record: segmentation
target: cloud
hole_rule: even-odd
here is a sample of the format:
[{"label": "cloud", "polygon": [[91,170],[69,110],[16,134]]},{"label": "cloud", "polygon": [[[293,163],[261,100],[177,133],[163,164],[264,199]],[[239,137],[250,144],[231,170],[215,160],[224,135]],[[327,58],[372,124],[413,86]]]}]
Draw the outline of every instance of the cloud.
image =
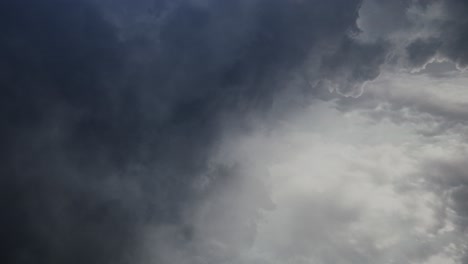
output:
[{"label": "cloud", "polygon": [[[360,98],[354,99],[338,98],[337,107],[343,111],[356,110],[371,117],[375,120],[389,119],[397,123],[403,123],[418,130],[422,135],[431,136],[452,134],[463,137],[466,121],[466,97],[465,92],[466,73],[458,72],[452,64],[452,68],[438,70],[438,74],[427,71],[414,74],[388,71],[383,74],[376,80],[367,84],[366,92]],[[429,63],[428,68],[434,67]],[[440,63],[444,67],[448,67],[444,64]],[[440,64],[434,61],[435,65]]]},{"label": "cloud", "polygon": [[[198,205],[196,197],[217,190],[220,172],[201,190],[194,187],[197,180],[209,170],[213,149],[224,140],[221,134],[227,116],[236,116],[233,127],[242,125],[245,117],[269,108],[298,68],[322,69],[327,78],[339,83],[340,90],[352,93],[344,83],[350,82],[354,88],[360,83],[377,76],[381,55],[380,43],[360,43],[349,33],[357,31],[356,23],[359,1],[241,1],[89,1],[47,0],[43,1],[1,1],[0,6],[0,55],[1,86],[0,117],[4,123],[0,135],[2,149],[0,155],[2,180],[1,189],[6,198],[1,203],[2,214],[2,263],[128,263],[137,258],[141,234],[148,226],[163,231],[163,240],[175,233],[182,234],[182,244],[198,240],[184,231],[198,228],[199,235],[211,237],[210,228],[183,219],[187,209]],[[239,208],[254,215],[265,206],[259,202]],[[233,170],[231,177],[240,177],[244,172]],[[242,245],[242,235],[237,241],[224,243]],[[315,82],[323,77],[311,74],[310,78]],[[344,79],[334,75],[335,70],[344,75]],[[199,219],[211,218],[210,212]],[[168,263],[176,260],[162,259]],[[254,234],[255,225],[249,231]]]},{"label": "cloud", "polygon": [[258,233],[252,248],[244,251],[237,263],[393,263],[462,263],[466,246],[465,235],[460,220],[464,219],[463,198],[463,168],[461,162],[466,146],[465,139],[451,135],[436,137],[429,140],[413,126],[425,126],[422,122],[412,126],[405,123],[382,119],[369,123],[370,117],[355,110],[338,111],[334,102],[315,101],[307,110],[288,119],[267,134],[260,131],[224,147],[226,151],[239,153],[229,156],[255,159],[257,166],[265,166],[271,174],[267,179],[275,209],[263,213],[263,221],[258,222]]},{"label": "cloud", "polygon": [[465,17],[468,7],[467,1],[459,0],[427,1],[413,1],[409,0],[395,1],[365,0],[361,9],[358,25],[364,30],[363,39],[386,39],[393,43],[393,53],[399,61],[411,68],[423,66],[434,58],[440,57],[449,59],[455,63],[461,68],[465,68],[467,64],[466,46],[468,27]]},{"label": "cloud", "polygon": [[441,45],[436,39],[428,39],[424,40],[422,39],[418,39],[413,42],[407,46],[408,59],[410,63],[414,66],[419,66],[427,64],[431,59],[435,57],[436,54]]},{"label": "cloud", "polygon": [[467,65],[464,52],[466,3],[457,0],[431,1],[330,0],[326,1],[242,0],[110,1],[26,0],[0,2],[0,83],[0,118],[4,122],[0,134],[0,192],[6,197],[1,201],[2,263],[240,263],[461,263],[466,257],[466,186],[463,161],[466,145],[466,73],[456,70]]},{"label": "cloud", "polygon": [[331,91],[335,91],[343,95],[356,97],[362,94],[363,83],[367,81],[376,79],[380,73],[380,66],[385,63],[386,47],[385,43],[359,43],[347,40],[331,55],[325,57],[322,64],[321,71],[324,76],[325,83]]}]

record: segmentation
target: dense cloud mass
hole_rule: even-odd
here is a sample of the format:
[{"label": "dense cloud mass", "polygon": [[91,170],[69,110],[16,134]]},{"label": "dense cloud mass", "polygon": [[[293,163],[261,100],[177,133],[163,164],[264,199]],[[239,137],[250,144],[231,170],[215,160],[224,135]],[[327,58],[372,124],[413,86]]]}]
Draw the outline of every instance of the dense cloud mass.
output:
[{"label": "dense cloud mass", "polygon": [[[26,0],[22,1],[0,0],[0,120],[0,190],[2,194],[0,225],[1,263],[127,263],[198,264],[240,263],[435,263],[439,260],[465,263],[468,256],[466,241],[468,184],[463,161],[466,153],[451,145],[446,160],[432,153],[425,144],[428,136],[448,137],[464,146],[463,131],[468,131],[466,101],[458,95],[443,96],[445,89],[458,92],[466,79],[458,70],[467,66],[468,2],[461,0],[422,1],[348,0],[136,0]],[[348,131],[338,132],[349,122],[363,122],[375,123],[351,128],[364,135],[366,147]],[[383,138],[396,146],[374,143],[374,136],[388,129],[382,120],[389,120],[394,135]],[[378,159],[380,151],[387,152],[382,158],[396,161],[393,167]],[[443,141],[439,138],[427,145],[442,149]],[[422,89],[430,85],[444,89]],[[414,151],[406,143],[411,140]]]},{"label": "dense cloud mass", "polygon": [[[283,88],[290,72],[304,63],[310,54],[332,56],[334,65],[338,65],[341,58],[358,46],[347,32],[355,30],[359,1],[230,1],[139,1],[100,2],[56,0],[41,1],[1,1],[1,112],[3,123],[1,134],[2,192],[5,197],[2,202],[2,263],[128,263],[133,257],[135,240],[144,225],[180,224],[182,210],[196,194],[192,183],[206,168],[212,146],[218,139],[222,115],[245,112],[266,109],[279,89]],[[358,76],[357,81],[375,77],[373,73]],[[334,49],[343,45],[352,47]]]},{"label": "dense cloud mass", "polygon": [[467,57],[466,50],[468,31],[468,23],[465,15],[468,10],[468,2],[463,0],[431,0],[427,1],[417,0],[400,0],[396,1],[374,0],[368,0],[363,3],[358,24],[363,29],[365,38],[373,39],[378,38],[388,39],[394,43],[395,49],[392,53],[400,55],[400,59],[405,58],[409,67],[420,67],[434,59],[448,59],[454,62],[461,68],[465,68],[467,64]]}]

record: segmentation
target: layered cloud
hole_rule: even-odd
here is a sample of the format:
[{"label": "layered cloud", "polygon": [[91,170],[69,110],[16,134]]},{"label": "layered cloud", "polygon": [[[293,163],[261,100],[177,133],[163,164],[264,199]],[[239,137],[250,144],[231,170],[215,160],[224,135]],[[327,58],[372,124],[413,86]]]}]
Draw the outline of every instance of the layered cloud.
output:
[{"label": "layered cloud", "polygon": [[466,230],[466,167],[464,163],[467,151],[466,131],[467,125],[453,109],[462,109],[465,101],[463,97],[465,74],[456,74],[443,81],[438,77],[401,73],[387,73],[367,86],[365,93],[360,98],[340,98],[330,101],[317,100],[306,110],[286,120],[267,133],[261,130],[225,148],[240,153],[231,157],[250,158],[269,170],[268,184],[275,209],[264,212],[258,227],[258,235],[251,249],[246,250],[239,263],[465,263],[467,251]]},{"label": "layered cloud", "polygon": [[464,1],[298,0],[255,0],[217,1],[213,0],[135,1],[79,0],[9,1],[0,1],[0,116],[3,123],[0,133],[0,150],[1,232],[1,263],[160,263],[164,264],[257,263],[461,263],[466,260],[466,206],[467,188],[464,161],[466,154],[466,74],[459,70],[468,64],[464,48],[468,33],[464,14],[468,7]]},{"label": "layered cloud", "polygon": [[[344,82],[333,71],[338,69],[347,81],[358,83],[376,77],[377,72],[365,73],[380,49],[372,48],[372,56],[360,57],[366,50],[351,36],[356,30],[359,1],[179,1],[79,1],[57,0],[17,2],[8,0],[0,2],[1,54],[1,118],[4,123],[1,132],[1,156],[2,192],[6,198],[2,202],[2,262],[10,263],[129,263],[138,256],[141,233],[146,226],[175,226],[184,241],[191,242],[191,223],[184,223],[185,212],[198,197],[214,192],[222,178],[216,168],[208,187],[194,188],[196,180],[208,172],[212,149],[221,140],[220,132],[227,115],[234,126],[241,126],[245,117],[268,109],[279,92],[286,89],[289,78],[306,65],[319,71],[312,79],[325,78],[338,82]],[[229,172],[225,178],[236,177],[237,172]],[[341,59],[353,67],[341,66]],[[349,73],[362,66],[358,74]],[[354,64],[349,59],[360,60]]]},{"label": "layered cloud", "polygon": [[389,1],[375,0],[365,0],[361,9],[358,24],[363,31],[364,39],[386,39],[394,43],[395,48],[393,54],[397,60],[402,60],[407,67],[420,67],[434,59],[449,59],[455,63],[461,68],[465,68],[467,64],[466,43],[468,26],[465,15],[468,7],[467,1],[459,0],[425,1],[413,0]]}]

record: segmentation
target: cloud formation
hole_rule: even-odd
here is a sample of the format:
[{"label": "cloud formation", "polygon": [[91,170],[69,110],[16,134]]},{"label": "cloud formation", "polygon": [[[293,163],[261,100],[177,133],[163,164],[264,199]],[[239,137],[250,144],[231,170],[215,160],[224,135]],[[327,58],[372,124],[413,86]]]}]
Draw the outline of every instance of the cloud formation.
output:
[{"label": "cloud formation", "polygon": [[394,47],[393,54],[400,60],[404,60],[407,67],[421,67],[435,58],[451,60],[461,68],[465,68],[467,64],[466,45],[468,26],[465,15],[468,10],[468,4],[463,0],[449,0],[433,1],[405,0],[392,1],[372,0],[364,0],[360,13],[358,24],[363,31],[364,39],[386,39],[393,43]]},{"label": "cloud formation", "polygon": [[279,263],[466,263],[467,190],[463,159],[466,155],[467,103],[465,89],[466,73],[458,70],[468,64],[465,47],[468,25],[465,18],[468,4],[461,0],[426,1],[340,0],[245,0],[227,1],[205,0],[150,0],[126,1],[66,0],[20,1],[7,0],[0,2],[0,117],[3,123],[0,133],[0,190],[4,198],[0,203],[1,263],[160,263],[164,264]]},{"label": "cloud formation", "polygon": [[[229,121],[241,126],[244,117],[269,108],[278,92],[284,89],[293,72],[303,67],[322,69],[322,73],[309,77],[315,80],[326,78],[338,83],[340,91],[351,92],[344,82],[353,82],[353,87],[377,76],[381,50],[379,43],[361,43],[355,40],[351,32],[356,32],[359,1],[208,1],[84,1],[56,0],[18,2],[9,0],[0,2],[1,56],[1,90],[0,113],[3,124],[0,137],[1,143],[2,204],[2,263],[130,263],[138,256],[141,234],[147,226],[177,226],[177,233],[186,244],[195,239],[190,222],[185,224],[184,213],[196,198],[216,187],[222,176],[211,176],[208,186],[200,190],[194,187],[196,180],[208,172],[212,149],[220,142],[224,116],[236,116]],[[258,205],[246,210],[258,210],[264,206]],[[243,173],[232,172],[230,178]]]}]

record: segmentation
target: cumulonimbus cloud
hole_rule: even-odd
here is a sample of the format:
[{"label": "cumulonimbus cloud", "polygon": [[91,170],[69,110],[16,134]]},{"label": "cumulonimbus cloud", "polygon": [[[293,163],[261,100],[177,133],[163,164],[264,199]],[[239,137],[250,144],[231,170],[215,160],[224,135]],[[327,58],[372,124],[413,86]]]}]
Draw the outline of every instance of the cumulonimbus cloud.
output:
[{"label": "cumulonimbus cloud", "polygon": [[[0,189],[5,198],[0,202],[2,235],[0,239],[2,263],[131,263],[139,260],[142,233],[150,226],[159,231],[153,240],[158,247],[152,260],[162,262],[217,263],[233,257],[245,246],[242,242],[253,240],[258,212],[272,207],[265,187],[245,170],[234,165],[213,168],[211,162],[217,147],[223,143],[226,118],[241,133],[246,118],[254,113],[268,112],[280,95],[288,92],[311,96],[324,87],[347,96],[360,96],[362,84],[379,76],[382,64],[398,65],[399,55],[412,68],[421,66],[438,56],[451,60],[461,67],[467,66],[465,45],[468,27],[464,18],[468,5],[462,0],[425,1],[329,0],[246,0],[226,1],[204,0],[150,0],[127,1],[67,0],[21,1],[5,0],[0,3],[0,118],[3,123],[0,133]],[[231,208],[253,217],[236,222],[237,237],[227,237],[207,220],[224,207],[230,207],[230,199],[242,201]],[[290,80],[302,74],[309,85],[303,90],[288,86]],[[384,16],[375,16],[383,10],[392,10]],[[168,257],[162,250],[170,250],[175,256]],[[415,37],[407,37],[415,32],[423,32]],[[223,249],[226,254],[210,251]],[[206,256],[195,257],[201,250]],[[183,256],[189,251],[196,255]]]},{"label": "cumulonimbus cloud", "polygon": [[356,22],[360,1],[279,1],[89,1],[49,0],[43,1],[7,1],[0,2],[0,55],[1,86],[0,115],[2,122],[1,137],[2,213],[1,263],[129,263],[133,259],[141,225],[180,224],[182,210],[197,193],[192,184],[206,168],[212,146],[218,141],[222,114],[262,111],[268,107],[292,71],[303,66],[311,56],[323,74],[316,75],[343,84],[337,71],[348,81],[358,83],[376,77],[378,65],[370,69],[367,63],[373,61],[378,48],[369,48],[373,56],[366,56],[367,48],[378,43],[363,46],[351,36],[357,31]]}]

